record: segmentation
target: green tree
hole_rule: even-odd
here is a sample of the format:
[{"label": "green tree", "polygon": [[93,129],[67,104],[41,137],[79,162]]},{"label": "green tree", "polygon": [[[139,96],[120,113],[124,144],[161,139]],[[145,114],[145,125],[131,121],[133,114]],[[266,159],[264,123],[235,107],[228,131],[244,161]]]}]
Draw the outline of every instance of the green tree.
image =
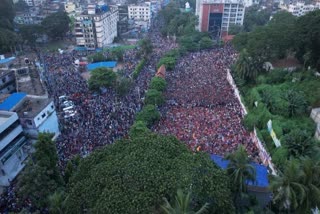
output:
[{"label": "green tree", "polygon": [[141,55],[145,58],[152,53],[152,49],[153,49],[152,43],[150,39],[144,39],[139,42],[140,51]]},{"label": "green tree", "polygon": [[158,91],[161,91],[162,92],[166,90],[167,83],[166,83],[165,79],[164,79],[160,77],[153,77],[151,80],[150,87],[148,88],[153,89],[154,89]]},{"label": "green tree", "polygon": [[252,62],[252,58],[245,49],[243,49],[240,54],[239,58],[236,63],[236,68],[235,66],[236,71],[243,80],[254,80],[257,76],[257,70],[253,67]]},{"label": "green tree", "polygon": [[141,111],[142,112],[137,113],[136,118],[137,121],[141,121],[145,123],[148,127],[151,127],[154,123],[160,119],[160,114],[159,112],[154,105],[145,105]]},{"label": "green tree", "polygon": [[159,61],[157,65],[157,68],[162,67],[160,66],[165,65],[166,69],[169,70],[173,70],[175,66],[176,62],[176,59],[172,57],[162,57]]},{"label": "green tree", "polygon": [[22,174],[19,178],[18,187],[19,185],[19,194],[23,200],[30,199],[32,203],[38,208],[48,207],[49,203],[49,196],[57,189],[63,185],[63,181],[57,165],[58,158],[56,148],[54,143],[51,139],[53,135],[45,133],[40,133],[37,141],[35,145],[35,152],[32,157],[32,159],[28,162],[26,167]]},{"label": "green tree", "polygon": [[74,171],[74,167],[70,159],[67,163],[67,164],[64,171],[64,180],[67,185],[69,181],[69,180],[72,175]]},{"label": "green tree", "polygon": [[41,24],[43,28],[45,33],[52,39],[55,40],[59,38],[63,38],[65,35],[69,30],[69,25],[71,21],[66,12],[57,12],[52,14],[51,14],[44,19]]},{"label": "green tree", "polygon": [[93,90],[97,91],[104,87],[105,88],[114,87],[116,83],[117,77],[116,73],[112,70],[107,68],[98,68],[91,71],[91,76],[88,82],[90,91],[91,90]]},{"label": "green tree", "polygon": [[302,130],[297,129],[293,130],[289,133],[283,136],[281,140],[284,144],[288,151],[289,155],[295,158],[304,157],[308,157],[306,156],[312,157],[319,154],[320,152],[319,145],[312,136],[310,136],[307,132],[303,130]]},{"label": "green tree", "polygon": [[271,13],[270,11],[266,10],[261,10],[259,6],[257,5],[255,5],[248,8],[246,8],[246,12],[244,18],[244,25],[243,23],[244,29],[247,33],[248,32],[252,31],[256,26],[261,26],[265,25],[269,21]]},{"label": "green tree", "polygon": [[209,49],[213,47],[213,42],[211,38],[209,37],[202,37],[200,41],[199,42],[200,49]]},{"label": "green tree", "polygon": [[303,173],[302,182],[305,187],[306,192],[306,196],[301,204],[298,209],[299,214],[300,213],[306,213],[310,212],[310,210],[320,206],[320,183],[319,179],[320,173],[320,165],[319,161],[306,157],[308,158],[302,158],[301,169]]},{"label": "green tree", "polygon": [[[125,139],[117,142],[91,154],[81,161],[79,168],[72,179],[72,181],[67,190],[65,208],[65,213],[81,213],[85,211],[92,213],[114,213],[129,214],[157,213],[160,211],[163,197],[173,198],[178,188],[187,189],[191,187],[191,190],[194,194],[194,204],[199,204],[203,205],[205,202],[201,196],[201,192],[206,195],[206,200],[210,202],[211,206],[209,210],[210,213],[220,213],[219,211],[224,210],[224,213],[234,213],[234,209],[230,197],[229,183],[228,178],[222,170],[217,168],[212,162],[207,154],[193,153],[183,144],[173,137],[161,136],[153,134],[149,134],[133,138]],[[207,184],[207,186],[202,186],[199,184]],[[202,176],[197,175],[200,171]],[[205,176],[206,182],[202,180]]]},{"label": "green tree", "polygon": [[242,32],[243,30],[243,26],[234,24],[230,24],[228,31],[228,34],[231,35],[236,35]]},{"label": "green tree", "polygon": [[269,187],[274,195],[273,202],[279,205],[280,210],[287,210],[292,211],[296,210],[302,203],[306,197],[306,193],[305,186],[301,182],[301,178],[303,177],[303,173],[300,168],[300,166],[296,160],[291,160],[286,163],[283,174],[271,177],[271,182]]},{"label": "green tree", "polygon": [[171,205],[167,199],[168,198],[164,198],[164,205],[161,206],[163,210],[166,214],[201,214],[206,213],[206,212],[209,207],[209,203],[207,203],[200,208],[200,210],[196,211],[197,212],[191,211],[191,203],[192,201],[191,194],[190,190],[186,195],[181,189],[178,189],[175,198],[175,202],[174,206]]},{"label": "green tree", "polygon": [[64,192],[60,190],[58,190],[53,193],[53,194],[49,196],[49,209],[50,213],[55,214],[62,214],[64,213],[63,210],[65,196],[64,198]]},{"label": "green tree", "polygon": [[226,155],[226,159],[230,161],[227,167],[227,173],[229,176],[231,180],[232,185],[234,194],[234,201],[237,205],[241,204],[241,201],[242,195],[247,193],[247,182],[249,181],[253,183],[253,181],[254,183],[256,178],[256,174],[254,166],[250,164],[250,160],[247,153],[245,149],[242,145],[240,145],[237,150],[233,153]]},{"label": "green tree", "polygon": [[285,114],[286,114],[290,117],[291,117],[304,114],[305,113],[306,113],[307,106],[307,102],[303,93],[303,92],[292,89],[288,89],[290,90],[285,91],[282,97],[287,103],[287,106]]},{"label": "green tree", "polygon": [[137,137],[146,135],[151,133],[151,130],[147,128],[146,123],[142,121],[139,121],[139,120],[135,122],[131,127],[129,133],[130,137],[136,138]]},{"label": "green tree", "polygon": [[303,62],[306,57],[308,62],[307,64],[319,70],[320,68],[320,28],[318,24],[316,24],[320,22],[320,13],[319,9],[309,13],[304,16],[299,17],[296,24],[294,33],[296,56]]},{"label": "green tree", "polygon": [[146,93],[145,100],[145,104],[150,104],[160,106],[165,102],[163,95],[161,92],[154,89],[149,89]]},{"label": "green tree", "polygon": [[96,53],[92,55],[91,55],[88,57],[91,62],[93,63],[106,61],[108,59],[102,54],[104,53],[99,52],[97,53]]},{"label": "green tree", "polygon": [[34,46],[36,44],[36,40],[43,34],[43,30],[41,25],[22,25],[19,30],[20,30],[19,32],[23,40],[27,42],[29,45]]}]

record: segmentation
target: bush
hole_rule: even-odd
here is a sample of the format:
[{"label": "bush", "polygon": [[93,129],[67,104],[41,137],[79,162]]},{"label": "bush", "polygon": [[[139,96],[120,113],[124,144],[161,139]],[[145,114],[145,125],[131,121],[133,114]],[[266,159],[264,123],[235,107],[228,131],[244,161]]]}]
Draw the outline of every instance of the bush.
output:
[{"label": "bush", "polygon": [[162,93],[161,92],[154,89],[149,89],[146,94],[145,100],[145,104],[158,105],[158,106],[162,105],[165,101]]},{"label": "bush", "polygon": [[285,82],[286,78],[286,76],[288,73],[289,72],[284,69],[276,69],[272,70],[265,75],[266,79],[266,83],[271,84],[277,84]]},{"label": "bush", "polygon": [[140,136],[144,136],[151,133],[151,130],[147,128],[146,123],[142,121],[134,121],[136,122],[132,125],[130,129],[129,134],[131,138],[135,138]]},{"label": "bush", "polygon": [[173,70],[175,66],[176,62],[176,59],[173,57],[162,57],[159,61],[157,65],[157,68],[161,67],[161,65],[165,65],[166,69],[169,70]]},{"label": "bush", "polygon": [[150,87],[148,88],[153,89],[154,89],[158,91],[162,91],[161,92],[165,91],[167,83],[166,82],[163,78],[159,77],[153,77],[151,80]]},{"label": "bush", "polygon": [[146,124],[147,127],[151,127],[154,123],[160,119],[160,114],[159,112],[154,105],[147,105],[145,106],[144,106],[141,112],[137,113],[136,120],[137,121],[141,121]]},{"label": "bush", "polygon": [[252,131],[254,127],[254,126],[261,130],[266,128],[267,124],[267,123],[272,117],[272,115],[265,106],[261,103],[257,105],[259,106],[257,107],[256,107],[250,112],[245,116],[244,120],[244,124],[246,128],[250,131]]},{"label": "bush", "polygon": [[272,154],[272,159],[273,163],[274,163],[278,166],[280,167],[285,165],[285,164],[288,159],[288,151],[285,147],[281,146],[281,147],[275,149],[273,153]]},{"label": "bush", "polygon": [[100,90],[100,88],[103,88],[114,87],[116,82],[117,77],[116,73],[111,70],[112,69],[102,68],[98,68],[91,71],[91,76],[88,82],[90,91],[91,90],[95,90],[96,91]]},{"label": "bush", "polygon": [[91,62],[96,63],[94,62],[99,62],[106,61],[107,60],[105,56],[101,53],[96,53],[88,57]]},{"label": "bush", "polygon": [[164,57],[171,57],[176,59],[177,60],[179,58],[180,54],[181,54],[179,49],[173,49],[171,50],[164,55]]},{"label": "bush", "polygon": [[136,67],[133,73],[133,78],[136,79],[139,75],[145,63],[145,59],[142,59]]},{"label": "bush", "polygon": [[199,42],[200,49],[209,49],[213,47],[213,42],[211,38],[207,37],[202,37],[200,41]]}]

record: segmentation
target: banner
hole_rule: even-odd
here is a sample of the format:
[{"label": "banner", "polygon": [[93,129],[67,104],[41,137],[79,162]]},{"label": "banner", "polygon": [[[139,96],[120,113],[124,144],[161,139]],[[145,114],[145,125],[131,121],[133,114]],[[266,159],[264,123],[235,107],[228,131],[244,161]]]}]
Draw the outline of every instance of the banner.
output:
[{"label": "banner", "polygon": [[272,122],[270,119],[267,123],[268,130],[270,134],[271,138],[272,136],[273,142],[274,142],[276,147],[280,147],[281,145],[280,141],[278,140],[280,139],[277,139],[276,135],[272,127]]}]

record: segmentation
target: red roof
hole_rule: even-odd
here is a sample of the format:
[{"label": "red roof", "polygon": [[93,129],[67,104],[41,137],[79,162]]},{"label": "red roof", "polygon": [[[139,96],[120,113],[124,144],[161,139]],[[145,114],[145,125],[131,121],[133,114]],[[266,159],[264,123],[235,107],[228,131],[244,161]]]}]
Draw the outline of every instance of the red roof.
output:
[{"label": "red roof", "polygon": [[161,65],[158,70],[155,76],[163,78],[165,78],[165,74],[166,70],[164,65]]}]

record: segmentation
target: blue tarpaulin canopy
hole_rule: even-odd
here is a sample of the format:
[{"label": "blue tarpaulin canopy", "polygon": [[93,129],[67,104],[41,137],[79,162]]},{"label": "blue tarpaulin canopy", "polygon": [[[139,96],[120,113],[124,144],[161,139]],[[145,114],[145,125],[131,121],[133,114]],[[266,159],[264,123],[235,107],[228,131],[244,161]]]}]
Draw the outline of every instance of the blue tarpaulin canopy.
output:
[{"label": "blue tarpaulin canopy", "polygon": [[27,94],[25,93],[20,92],[18,93],[14,93],[12,94],[3,101],[0,105],[0,110],[4,110],[9,111],[20,102],[23,98],[27,96]]},{"label": "blue tarpaulin canopy", "polygon": [[116,67],[117,63],[116,61],[106,61],[104,62],[92,63],[87,65],[87,69],[90,71],[95,69],[98,68],[112,68]]},{"label": "blue tarpaulin canopy", "polygon": [[[268,187],[269,185],[267,167],[265,167],[265,166],[253,163],[251,163],[252,167],[253,165],[256,171],[256,180],[253,184],[251,181],[247,181],[247,184],[251,186],[264,187]],[[211,155],[211,158],[220,168],[225,169],[226,169],[229,163],[229,161],[222,158],[222,157],[215,155]]]},{"label": "blue tarpaulin canopy", "polygon": [[7,58],[0,60],[0,64],[5,64],[10,62],[14,60],[16,58],[14,57],[10,57],[8,58]]}]

